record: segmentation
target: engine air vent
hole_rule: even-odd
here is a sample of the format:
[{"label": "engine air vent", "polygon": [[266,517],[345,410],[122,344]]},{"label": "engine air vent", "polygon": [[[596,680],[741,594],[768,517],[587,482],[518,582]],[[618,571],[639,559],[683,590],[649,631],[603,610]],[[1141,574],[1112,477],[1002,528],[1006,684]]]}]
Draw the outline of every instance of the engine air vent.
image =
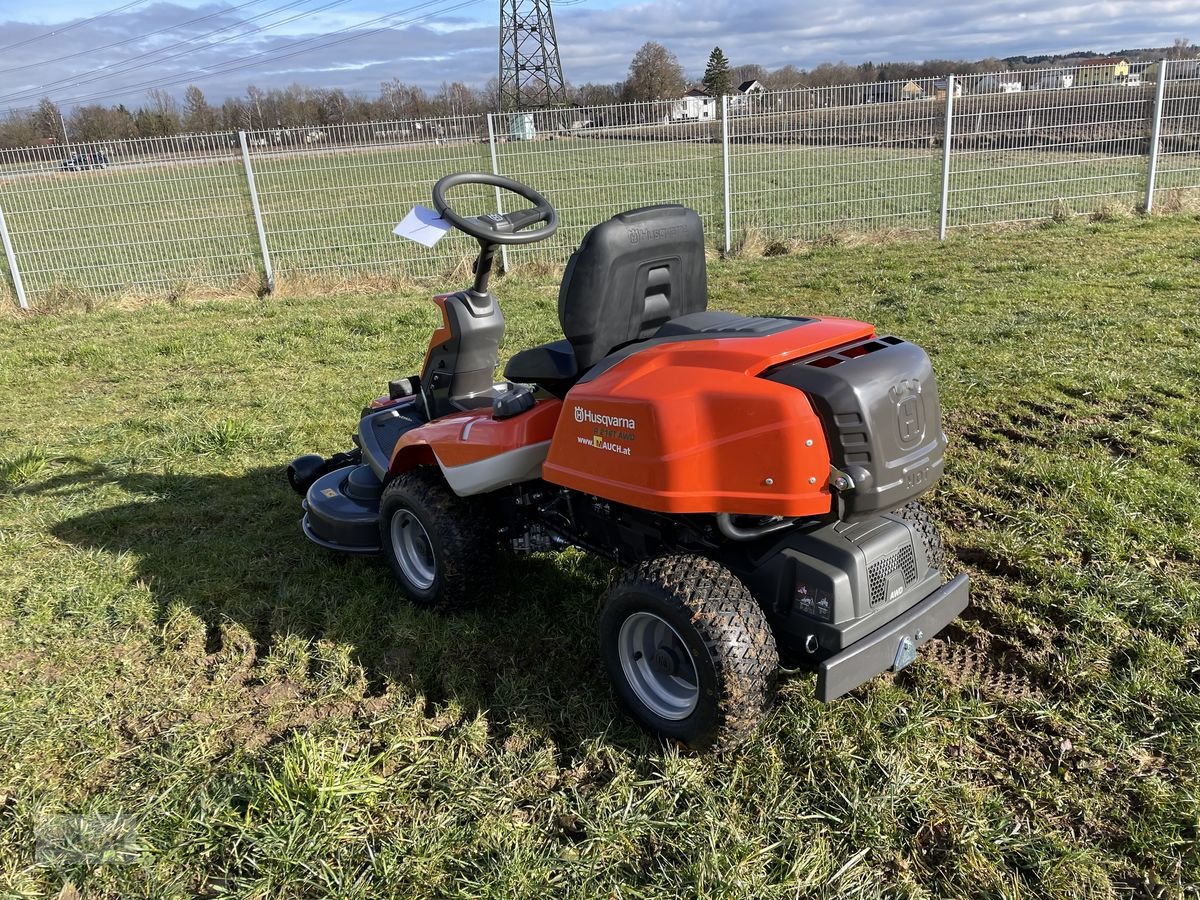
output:
[{"label": "engine air vent", "polygon": [[849,360],[862,357],[898,344],[904,343],[903,339],[893,336],[885,336],[880,338],[869,339],[812,359],[805,361],[804,365],[824,369],[831,368]]},{"label": "engine air vent", "polygon": [[868,566],[868,583],[871,609],[873,609],[890,600],[888,587],[894,573],[898,572],[902,574],[904,586],[910,585],[917,580],[916,561],[913,546],[909,543]]}]

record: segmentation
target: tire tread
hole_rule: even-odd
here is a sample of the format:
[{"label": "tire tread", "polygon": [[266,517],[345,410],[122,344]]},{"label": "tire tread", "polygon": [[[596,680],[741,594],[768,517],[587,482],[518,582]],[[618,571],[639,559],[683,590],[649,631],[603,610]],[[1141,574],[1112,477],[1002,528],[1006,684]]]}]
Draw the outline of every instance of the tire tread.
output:
[{"label": "tire tread", "polygon": [[713,560],[701,556],[680,554],[649,559],[623,572],[600,600],[602,606],[612,597],[628,589],[650,589],[685,613],[710,650],[718,675],[717,725],[709,743],[691,748],[721,751],[740,745],[763,720],[774,698],[779,662],[775,639],[762,609],[746,587],[731,571]]}]

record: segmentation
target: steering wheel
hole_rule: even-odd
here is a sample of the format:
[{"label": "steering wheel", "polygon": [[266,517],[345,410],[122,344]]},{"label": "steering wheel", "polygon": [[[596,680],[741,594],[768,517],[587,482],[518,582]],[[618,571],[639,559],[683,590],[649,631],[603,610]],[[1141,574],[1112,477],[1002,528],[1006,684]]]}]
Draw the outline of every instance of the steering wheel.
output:
[{"label": "steering wheel", "polygon": [[[558,228],[558,214],[552,205],[539,193],[526,185],[503,176],[484,173],[458,173],[445,176],[436,182],[432,191],[434,205],[440,215],[458,229],[485,244],[519,245],[537,242],[552,236]],[[449,189],[467,184],[494,186],[516,194],[533,204],[532,208],[506,213],[495,212],[476,217],[463,217],[452,209],[444,196]],[[523,230],[544,221],[546,226],[531,232]]]}]

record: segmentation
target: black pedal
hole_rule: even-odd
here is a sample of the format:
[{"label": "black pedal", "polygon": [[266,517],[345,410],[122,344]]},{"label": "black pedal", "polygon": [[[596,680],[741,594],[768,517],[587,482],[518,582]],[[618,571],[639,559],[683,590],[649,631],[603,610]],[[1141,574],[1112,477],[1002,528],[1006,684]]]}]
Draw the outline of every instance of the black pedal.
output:
[{"label": "black pedal", "polygon": [[389,397],[392,399],[400,399],[414,395],[419,389],[419,380],[417,376],[413,376],[395,380],[389,382]]},{"label": "black pedal", "polygon": [[500,420],[514,417],[533,408],[536,403],[533,390],[529,387],[524,385],[514,385],[511,390],[494,399],[492,406],[493,419]]}]

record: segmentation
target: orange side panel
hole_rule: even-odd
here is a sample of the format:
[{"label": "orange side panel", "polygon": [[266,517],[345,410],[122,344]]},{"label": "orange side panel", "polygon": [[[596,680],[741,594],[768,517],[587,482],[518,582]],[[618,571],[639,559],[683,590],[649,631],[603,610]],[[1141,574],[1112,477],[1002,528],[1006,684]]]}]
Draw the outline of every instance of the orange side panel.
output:
[{"label": "orange side panel", "polygon": [[445,308],[445,302],[452,294],[436,295],[433,299],[442,314],[442,324],[433,331],[421,370],[423,375],[427,373],[429,358],[433,349],[450,340],[452,336],[448,317]]},{"label": "orange side panel", "polygon": [[494,420],[490,408],[453,414],[413,429],[402,435],[393,451],[389,473],[394,475],[410,467],[405,461],[420,458],[415,448],[429,448],[443,466],[452,467],[475,462],[522,447],[551,440],[563,403],[556,399],[540,400],[532,410],[508,419]]},{"label": "orange side panel", "polygon": [[751,515],[816,516],[830,510],[830,458],[821,423],[803,392],[755,376],[772,366],[875,334],[870,324],[838,319],[826,319],[778,334],[754,338],[722,338],[668,343],[640,351],[570,391],[542,475],[547,481],[626,504],[668,513],[727,513]]}]

